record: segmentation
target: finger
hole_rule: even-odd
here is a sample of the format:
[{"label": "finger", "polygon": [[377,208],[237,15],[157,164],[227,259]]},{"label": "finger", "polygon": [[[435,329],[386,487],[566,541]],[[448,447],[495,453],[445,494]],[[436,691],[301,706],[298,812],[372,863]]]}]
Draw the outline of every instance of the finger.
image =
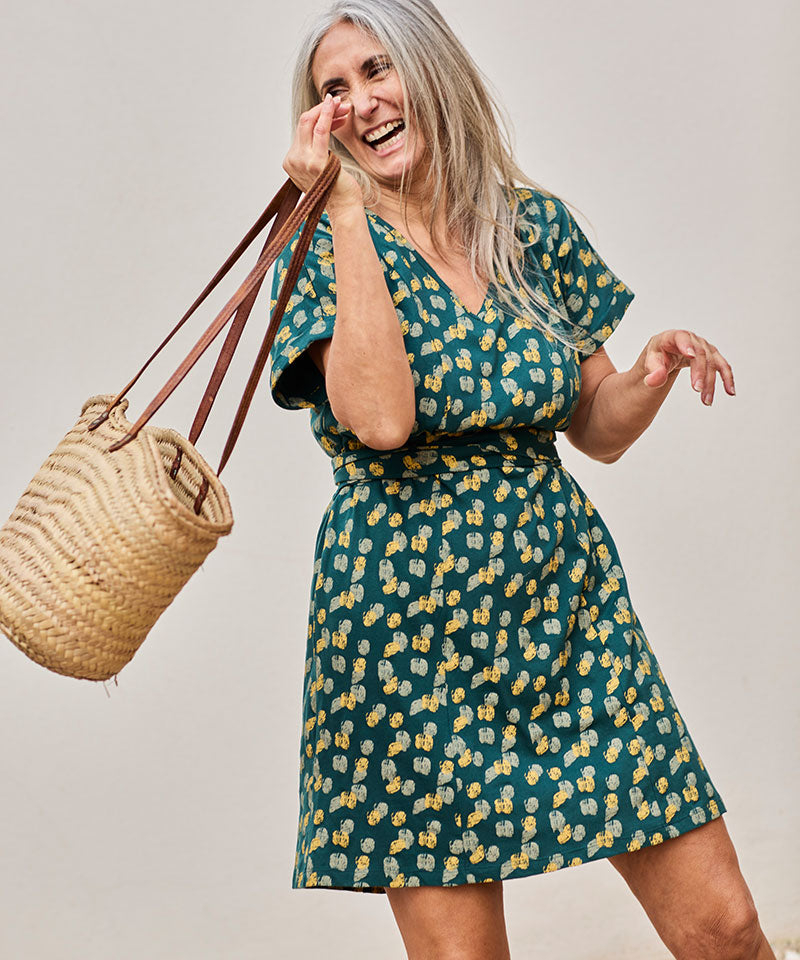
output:
[{"label": "finger", "polygon": [[665,332],[665,341],[671,348],[672,355],[675,359],[674,368],[678,370],[689,366],[691,384],[694,388],[698,369],[702,367],[702,357],[698,366],[698,353],[696,338],[692,332],[685,329],[678,329]]},{"label": "finger", "polygon": [[647,355],[645,359],[645,368],[647,372],[644,378],[644,382],[647,386],[654,387],[661,386],[666,382],[668,374],[667,369],[667,365],[664,356],[659,351],[655,350]]},{"label": "finger", "polygon": [[300,115],[296,135],[296,144],[302,152],[307,152],[313,149],[314,145],[314,134],[315,128],[326,105],[326,99],[322,100]]},{"label": "finger", "polygon": [[325,101],[323,100],[313,106],[308,110],[301,114],[299,119],[298,128],[306,132],[312,132],[325,106]]},{"label": "finger", "polygon": [[[694,359],[696,356],[696,349],[693,342],[693,334],[689,331],[683,329],[679,329],[671,332],[673,333],[672,342],[678,353],[684,358],[688,357]],[[681,365],[684,366],[688,364],[685,358]]]},{"label": "finger", "polygon": [[707,341],[702,338],[699,338],[703,346],[707,363],[706,375],[703,390],[701,396],[703,403],[710,406],[713,401],[716,381],[717,369],[716,357],[718,356],[716,349]]},{"label": "finger", "polygon": [[310,113],[301,115],[298,123],[292,148],[292,155],[298,158],[304,158],[308,156],[313,147],[313,133],[314,127],[317,121],[317,116]]},{"label": "finger", "polygon": [[323,102],[316,123],[313,128],[314,146],[318,147],[322,144],[327,152],[331,127],[335,106],[334,100],[328,92]]},{"label": "finger", "polygon": [[331,125],[331,129],[337,129],[342,126],[349,116],[350,104],[348,103],[342,104],[338,96],[333,99],[337,101],[335,108]]},{"label": "finger", "polygon": [[709,367],[708,356],[704,340],[692,334],[692,346],[695,352],[695,357],[690,366],[690,376],[693,389],[703,396],[708,384]]},{"label": "finger", "polygon": [[729,364],[721,354],[717,353],[717,366],[720,372],[720,376],[729,395],[735,395],[735,387],[732,369]]},{"label": "finger", "polygon": [[711,405],[714,395],[718,369],[716,361],[716,350],[709,342],[701,339],[704,345],[707,363],[707,370],[706,377],[702,399],[705,404]]},{"label": "finger", "polygon": [[712,405],[714,393],[717,369],[713,361],[709,361],[708,368],[709,373],[706,379],[703,392],[701,396],[702,402],[708,406]]},{"label": "finger", "polygon": [[350,104],[345,104],[340,106],[334,116],[333,124],[340,124],[346,121],[349,117]]},{"label": "finger", "polygon": [[714,367],[719,374],[725,388],[730,395],[735,395],[735,388],[732,369],[727,361],[718,350],[716,346],[706,341],[709,352],[709,361]]},{"label": "finger", "polygon": [[644,367],[647,372],[644,381],[648,386],[662,386],[673,372],[690,363],[694,353],[690,344],[690,336],[688,331],[678,330],[667,330],[655,336],[649,341],[645,357]]},{"label": "finger", "polygon": [[715,350],[714,357],[714,364],[726,391],[730,395],[735,395],[735,387],[732,369],[725,358],[719,352]]},{"label": "finger", "polygon": [[720,368],[719,361],[722,359],[715,347],[703,338],[697,336],[697,341],[700,348],[705,359],[705,367],[701,391],[701,399],[704,404],[709,405],[713,402],[717,373]]}]

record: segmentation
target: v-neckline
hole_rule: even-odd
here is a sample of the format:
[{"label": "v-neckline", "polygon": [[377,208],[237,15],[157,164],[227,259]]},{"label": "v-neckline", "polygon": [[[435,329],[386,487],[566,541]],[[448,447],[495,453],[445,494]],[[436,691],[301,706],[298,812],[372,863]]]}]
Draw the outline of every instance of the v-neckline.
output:
[{"label": "v-neckline", "polygon": [[370,209],[365,207],[365,212],[378,220],[404,241],[415,257],[421,261],[440,286],[447,290],[453,300],[471,317],[479,317],[484,313],[492,299],[490,293],[491,281],[487,288],[487,292],[477,312],[471,311],[463,301],[439,275],[430,264],[416,249],[404,235],[385,219]]}]

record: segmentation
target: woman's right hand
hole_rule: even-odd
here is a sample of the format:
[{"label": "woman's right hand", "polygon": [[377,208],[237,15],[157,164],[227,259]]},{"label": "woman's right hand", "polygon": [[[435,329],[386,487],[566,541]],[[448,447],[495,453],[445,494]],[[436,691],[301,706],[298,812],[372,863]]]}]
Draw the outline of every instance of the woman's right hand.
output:
[{"label": "woman's right hand", "polygon": [[[330,134],[346,121],[351,104],[341,104],[339,97],[332,98],[328,94],[325,99],[300,116],[294,140],[282,164],[283,168],[297,187],[304,192],[308,191],[324,169],[328,161]],[[326,204],[327,209],[352,204],[363,205],[363,195],[357,180],[341,168]]]}]

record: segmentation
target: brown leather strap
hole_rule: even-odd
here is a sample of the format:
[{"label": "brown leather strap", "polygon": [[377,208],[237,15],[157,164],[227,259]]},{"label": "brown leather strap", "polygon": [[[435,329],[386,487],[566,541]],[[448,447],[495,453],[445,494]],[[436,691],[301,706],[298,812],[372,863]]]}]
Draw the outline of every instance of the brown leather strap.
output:
[{"label": "brown leather strap", "polygon": [[[236,315],[224,343],[188,436],[190,442],[196,443],[204,427],[222,382],[226,374],[244,328],[261,288],[264,278],[263,276],[237,309]],[[288,218],[296,204],[299,192],[287,191],[259,258],[263,257],[281,226]]]},{"label": "brown leather strap", "polygon": [[282,202],[291,196],[293,205],[301,193],[294,183],[289,179],[282,186],[268,206],[195,301],[134,377],[116,396],[101,416],[90,424],[88,429],[93,429],[106,420],[110,412],[130,390],[155,358],[228,272],[252,241],[275,214]]},{"label": "brown leather strap", "polygon": [[[231,331],[218,360],[192,428],[202,429],[215,396],[217,388],[229,365],[235,347],[266,272],[304,221],[305,227],[292,255],[286,277],[262,345],[228,439],[218,473],[227,461],[239,434],[250,402],[290,295],[300,273],[310,242],[340,169],[340,160],[329,151],[328,162],[319,177],[293,210],[289,210],[291,194],[299,195],[299,189],[288,179],[255,224],[185,315],[133,379],[111,402],[103,413],[88,428],[93,429],[103,422],[149,364],[224,275],[264,225],[277,214],[286,218],[282,223],[278,219],[257,262],[237,291],[220,312],[163,388],[127,433],[108,448],[111,453],[135,438],[141,428],[162,405],[221,331],[235,311],[244,303],[237,335]],[[201,489],[195,508],[198,512],[206,490]]]},{"label": "brown leather strap", "polygon": [[261,279],[302,222],[306,219],[314,207],[319,196],[324,193],[326,197],[338,174],[340,160],[329,151],[329,159],[325,169],[310,190],[304,196],[240,287],[224,307],[153,401],[149,405],[126,435],[108,448],[110,453],[134,439],[140,429],[162,405],[188,373],[227,323],[234,311]]},{"label": "brown leather strap", "polygon": [[[306,220],[305,226],[298,240],[285,277],[266,333],[249,378],[222,455],[217,475],[221,473],[231,454],[240,433],[253,396],[270,351],[280,320],[296,283],[315,230],[324,209],[328,194],[320,195],[318,202]],[[209,480],[204,476],[194,502],[194,510],[198,514],[209,487]],[[173,467],[173,479],[180,459],[176,457]]]},{"label": "brown leather strap", "polygon": [[244,422],[251,401],[268,358],[277,328],[291,293],[296,283],[317,224],[323,212],[327,199],[327,195],[320,195],[317,204],[307,219],[305,227],[298,241],[293,258],[281,287],[277,302],[238,409],[216,473],[221,473],[231,454]]},{"label": "brown leather strap", "polygon": [[[196,443],[206,423],[221,384],[227,372],[244,328],[260,291],[264,278],[262,277],[248,296],[240,303],[201,401],[189,433],[189,442]],[[300,191],[296,190],[285,190],[285,195],[260,256],[264,255],[269,245],[280,228],[290,215],[296,204]],[[180,468],[183,452],[178,446],[170,471],[170,475],[174,480]]]}]

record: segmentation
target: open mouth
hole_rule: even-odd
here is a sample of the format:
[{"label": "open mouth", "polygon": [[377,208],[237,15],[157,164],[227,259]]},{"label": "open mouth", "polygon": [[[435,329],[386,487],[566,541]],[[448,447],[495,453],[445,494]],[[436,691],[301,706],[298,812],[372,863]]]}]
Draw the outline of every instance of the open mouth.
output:
[{"label": "open mouth", "polygon": [[361,138],[371,147],[377,152],[400,141],[404,133],[405,129],[404,121],[401,119],[385,125],[388,129],[378,137],[372,140],[367,140],[365,136]]}]

